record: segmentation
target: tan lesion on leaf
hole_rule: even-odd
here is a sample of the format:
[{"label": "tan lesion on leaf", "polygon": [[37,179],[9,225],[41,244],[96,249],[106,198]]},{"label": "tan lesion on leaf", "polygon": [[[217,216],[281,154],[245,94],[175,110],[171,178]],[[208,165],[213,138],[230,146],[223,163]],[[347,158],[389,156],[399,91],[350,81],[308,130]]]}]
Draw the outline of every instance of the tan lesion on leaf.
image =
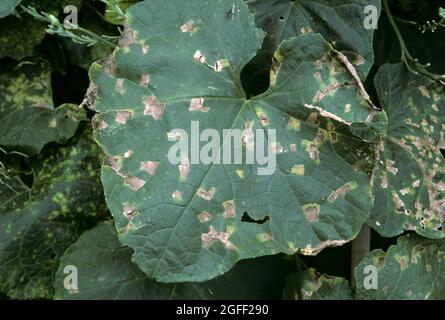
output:
[{"label": "tan lesion on leaf", "polygon": [[392,190],[391,192],[393,200],[396,205],[396,207],[399,212],[402,211],[406,213],[405,209],[405,205],[403,201],[396,191]]},{"label": "tan lesion on leaf", "polygon": [[421,92],[422,96],[426,97],[430,99],[431,99],[431,95],[429,90],[424,86],[420,86],[419,88],[418,86],[418,90]]},{"label": "tan lesion on leaf", "polygon": [[192,20],[190,20],[180,26],[180,31],[183,33],[189,33],[193,32],[194,26],[194,21]]},{"label": "tan lesion on leaf", "polygon": [[326,110],[325,110],[319,106],[317,106],[309,104],[304,104],[305,107],[309,109],[313,109],[318,111],[319,112],[321,116],[329,118],[345,124],[349,126],[351,125],[351,122],[347,121],[340,117]]},{"label": "tan lesion on leaf", "polygon": [[132,116],[132,113],[129,111],[118,111],[115,118],[115,121],[120,124],[125,125],[130,117]]},{"label": "tan lesion on leaf", "polygon": [[150,175],[154,175],[159,164],[159,162],[151,161],[141,161],[139,170],[147,173]]},{"label": "tan lesion on leaf", "polygon": [[127,220],[131,221],[138,213],[137,209],[133,206],[131,205],[127,202],[123,203],[123,215]]},{"label": "tan lesion on leaf", "polygon": [[124,158],[130,158],[134,153],[134,151],[130,149],[131,150],[127,150],[124,154]]},{"label": "tan lesion on leaf", "polygon": [[224,210],[223,214],[224,218],[234,218],[236,213],[234,200],[230,200],[223,203]]},{"label": "tan lesion on leaf", "polygon": [[313,99],[314,102],[319,102],[323,100],[326,96],[334,96],[337,91],[340,87],[340,83],[337,80],[333,79],[331,83],[324,88],[316,92],[316,93]]},{"label": "tan lesion on leaf", "polygon": [[144,74],[143,76],[142,74],[140,81],[139,80],[139,85],[143,87],[148,87],[149,81],[150,83],[150,78],[149,74]]},{"label": "tan lesion on leaf", "polygon": [[209,111],[209,108],[205,106],[204,105],[204,98],[194,98],[190,100],[189,111],[194,112],[194,111],[207,112]]},{"label": "tan lesion on leaf", "polygon": [[143,100],[144,110],[144,115],[147,116],[151,116],[155,121],[159,120],[162,116],[164,112],[166,104],[165,103],[161,103],[156,96],[152,95]]},{"label": "tan lesion on leaf", "polygon": [[309,26],[302,26],[299,30],[301,35],[302,34],[312,33],[314,32],[312,28]]},{"label": "tan lesion on leaf", "polygon": [[317,222],[319,218],[320,210],[320,206],[321,205],[313,203],[315,204],[308,204],[303,206],[303,211],[307,220],[310,222]]},{"label": "tan lesion on leaf", "polygon": [[401,270],[402,271],[404,271],[407,267],[408,269],[410,259],[409,258],[408,256],[403,256],[396,254],[394,257],[395,260],[399,263]]},{"label": "tan lesion on leaf", "polygon": [[137,191],[143,187],[145,184],[147,182],[135,176],[127,175],[124,176],[125,180],[125,181],[130,187],[132,189],[135,191]]},{"label": "tan lesion on leaf", "polygon": [[115,88],[116,92],[117,92],[122,95],[125,93],[124,86],[124,80],[126,79],[122,78],[117,78],[116,81]]},{"label": "tan lesion on leaf", "polygon": [[173,200],[177,202],[182,202],[183,200],[182,193],[179,191],[177,190],[173,192],[172,195],[171,194]]},{"label": "tan lesion on leaf", "polygon": [[111,167],[115,172],[120,173],[120,171],[122,168],[122,159],[121,157],[111,156],[107,158],[107,164],[111,166]]},{"label": "tan lesion on leaf", "polygon": [[194,53],[193,57],[195,60],[203,64],[206,62],[206,58],[204,54],[199,50],[198,50]]},{"label": "tan lesion on leaf", "polygon": [[338,197],[344,198],[347,193],[348,192],[353,189],[353,184],[351,183],[346,183],[346,184],[331,192],[331,193],[328,197],[328,202],[334,203]]},{"label": "tan lesion on leaf", "polygon": [[214,195],[216,191],[216,188],[214,187],[212,187],[207,191],[202,188],[200,188],[198,189],[196,194],[203,199],[208,201],[212,200]]},{"label": "tan lesion on leaf", "polygon": [[142,53],[146,55],[147,54],[148,54],[150,48],[149,45],[145,44],[142,44],[141,47]]},{"label": "tan lesion on leaf", "polygon": [[289,128],[298,132],[301,130],[301,121],[293,117],[290,117],[288,123],[288,128]]},{"label": "tan lesion on leaf", "polygon": [[386,167],[387,171],[391,173],[391,174],[395,176],[398,172],[398,168],[395,167],[394,164],[395,166],[395,161],[391,160],[387,159],[389,160],[386,160]]},{"label": "tan lesion on leaf", "polygon": [[126,22],[124,25],[124,30],[120,39],[118,45],[122,48],[127,47],[137,42],[136,39],[136,31],[131,28]]},{"label": "tan lesion on leaf", "polygon": [[211,218],[211,214],[209,212],[205,211],[202,212],[198,215],[197,216],[199,221],[202,223],[208,222]]},{"label": "tan lesion on leaf", "polygon": [[263,232],[265,233],[260,233],[257,235],[257,239],[262,242],[271,241],[275,240],[274,239],[273,235],[267,232]]},{"label": "tan lesion on leaf", "polygon": [[216,241],[217,241],[221,242],[224,246],[226,248],[230,250],[235,250],[236,248],[234,244],[229,240],[230,234],[227,232],[220,232],[216,230],[213,226],[210,226],[209,231],[210,232],[201,234],[202,246],[204,248],[208,248]]},{"label": "tan lesion on leaf", "polygon": [[187,179],[188,175],[190,171],[190,162],[188,158],[186,158],[182,160],[181,163],[178,167],[180,176],[180,179],[183,180]]},{"label": "tan lesion on leaf", "polygon": [[299,251],[304,255],[312,256],[317,254],[323,250],[324,249],[330,247],[334,247],[341,246],[347,243],[349,241],[345,240],[327,240],[319,243],[316,247],[312,247],[312,245],[308,245],[303,249]]},{"label": "tan lesion on leaf", "polygon": [[213,66],[213,70],[216,72],[221,72],[222,70],[230,65],[229,61],[226,59],[222,59],[215,61],[215,62]]}]

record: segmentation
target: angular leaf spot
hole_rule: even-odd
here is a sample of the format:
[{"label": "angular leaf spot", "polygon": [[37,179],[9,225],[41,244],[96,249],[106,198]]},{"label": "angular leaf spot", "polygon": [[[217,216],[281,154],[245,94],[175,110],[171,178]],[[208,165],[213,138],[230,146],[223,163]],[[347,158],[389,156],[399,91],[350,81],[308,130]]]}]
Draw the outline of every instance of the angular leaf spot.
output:
[{"label": "angular leaf spot", "polygon": [[[301,129],[301,121],[295,118],[291,117],[289,120],[288,125],[290,128],[294,130],[299,132]],[[315,115],[316,117],[316,112]]]},{"label": "angular leaf spot", "polygon": [[124,153],[124,158],[130,158],[134,153],[134,151],[133,150],[129,150]]},{"label": "angular leaf spot", "polygon": [[119,173],[122,167],[121,159],[118,157],[108,157],[107,162],[112,168],[115,172]]},{"label": "angular leaf spot", "polygon": [[202,98],[193,98],[190,103],[189,110],[190,111],[195,111],[208,112],[209,110],[209,108],[204,106],[204,99]]},{"label": "angular leaf spot", "polygon": [[147,87],[149,83],[150,79],[150,76],[147,74],[143,75],[142,74],[139,84],[140,86]]},{"label": "angular leaf spot", "polygon": [[234,200],[230,200],[223,203],[224,209],[225,209],[223,214],[224,218],[231,218],[235,217],[235,205]]},{"label": "angular leaf spot", "polygon": [[144,106],[144,115],[148,116],[152,116],[154,120],[158,120],[161,118],[165,108],[165,104],[160,102],[154,95],[152,95],[144,100],[143,102]]},{"label": "angular leaf spot", "polygon": [[191,20],[187,22],[180,27],[181,32],[186,33],[192,32],[194,26],[194,22],[195,21]]},{"label": "angular leaf spot", "polygon": [[131,112],[127,111],[118,111],[115,120],[116,122],[123,125],[126,124],[126,123],[131,116],[132,115]]},{"label": "angular leaf spot", "polygon": [[229,64],[229,62],[225,59],[223,60],[217,60],[214,65],[213,68],[215,72],[220,72],[224,69],[223,68],[228,66]]},{"label": "angular leaf spot", "polygon": [[124,85],[124,80],[126,80],[122,78],[118,78],[116,81],[115,90],[122,95],[125,94]]},{"label": "angular leaf spot", "polygon": [[179,166],[178,165],[179,169],[181,179],[186,179],[190,171],[190,163],[188,158],[186,158]]},{"label": "angular leaf spot", "polygon": [[303,206],[303,210],[307,220],[311,222],[315,222],[318,221],[320,210],[320,206],[317,204],[309,204]]},{"label": "angular leaf spot", "polygon": [[159,164],[159,162],[149,161],[141,161],[139,170],[147,173],[150,175],[154,175]]},{"label": "angular leaf spot", "polygon": [[200,197],[208,201],[212,200],[216,189],[215,187],[211,187],[208,191],[203,190],[205,189],[199,188],[196,194]]},{"label": "angular leaf spot", "polygon": [[226,232],[219,232],[212,226],[210,226],[209,232],[201,235],[202,245],[205,248],[209,248],[213,242],[218,241],[219,241],[224,244],[224,245],[227,249],[232,250],[236,249],[236,247],[228,240],[230,235],[230,234]]},{"label": "angular leaf spot", "polygon": [[206,57],[202,54],[200,50],[197,50],[194,55],[193,58],[201,63],[205,63],[206,59]]},{"label": "angular leaf spot", "polygon": [[394,167],[395,161],[391,160],[386,160],[386,164],[387,170],[388,171],[394,175],[397,175],[398,172],[398,168]]},{"label": "angular leaf spot", "polygon": [[203,223],[204,222],[206,222],[210,220],[211,219],[211,215],[206,211],[202,211],[204,212],[201,212],[198,216],[199,221]]},{"label": "angular leaf spot", "polygon": [[125,178],[126,183],[135,191],[137,191],[143,187],[145,184],[147,182],[137,177],[131,176],[132,175],[127,175]]},{"label": "angular leaf spot", "polygon": [[132,220],[137,213],[137,210],[132,206],[130,206],[127,202],[123,204],[123,214],[128,220]]},{"label": "angular leaf spot", "polygon": [[335,202],[335,201],[339,196],[343,198],[346,194],[349,191],[353,188],[351,183],[346,183],[346,184],[342,186],[336,190],[332,192],[329,196],[327,200],[332,203]]},{"label": "angular leaf spot", "polygon": [[179,191],[174,191],[172,194],[172,198],[175,202],[176,201],[182,202],[183,198],[182,197],[182,193]]}]

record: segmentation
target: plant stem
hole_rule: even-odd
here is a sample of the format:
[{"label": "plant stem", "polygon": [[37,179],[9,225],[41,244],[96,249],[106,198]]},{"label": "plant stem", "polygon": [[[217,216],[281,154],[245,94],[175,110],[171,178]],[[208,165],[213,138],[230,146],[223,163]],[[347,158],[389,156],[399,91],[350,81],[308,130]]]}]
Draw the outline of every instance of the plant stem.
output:
[{"label": "plant stem", "polygon": [[352,241],[351,246],[352,246],[351,251],[351,284],[354,289],[355,287],[355,280],[354,271],[357,266],[364,257],[370,252],[371,242],[371,231],[368,225],[364,224],[361,230],[356,238]]},{"label": "plant stem", "polygon": [[428,67],[431,65],[428,63],[424,65],[419,63],[418,59],[414,58],[410,53],[407,47],[399,29],[392,14],[389,7],[388,0],[383,0],[384,11],[386,12],[389,21],[395,33],[399,43],[401,51],[401,60],[406,66],[409,70],[415,74],[422,74],[431,79],[445,85],[445,75],[440,75],[434,74],[426,70],[426,67]]}]

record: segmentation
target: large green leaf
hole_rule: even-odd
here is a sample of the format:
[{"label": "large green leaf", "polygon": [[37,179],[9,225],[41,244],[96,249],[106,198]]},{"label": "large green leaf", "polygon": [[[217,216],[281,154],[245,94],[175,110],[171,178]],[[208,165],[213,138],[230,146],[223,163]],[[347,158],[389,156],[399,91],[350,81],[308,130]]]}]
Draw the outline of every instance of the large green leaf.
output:
[{"label": "large green leaf", "polygon": [[23,62],[17,65],[10,65],[4,72],[0,73],[0,145],[25,152],[31,155],[38,153],[45,144],[54,141],[62,143],[74,135],[80,121],[86,119],[85,111],[72,104],[65,104],[55,109],[52,101],[51,86],[51,75],[48,64],[40,60],[35,61]]},{"label": "large green leaf", "polygon": [[376,198],[370,221],[370,225],[384,236],[394,236],[400,234],[405,230],[413,230],[422,235],[435,238],[444,237],[445,231],[443,227],[445,214],[445,161],[439,149],[445,147],[444,133],[445,125],[445,88],[439,84],[423,76],[411,73],[402,65],[382,65],[375,79],[375,84],[380,101],[388,116],[389,124],[386,136],[377,144],[376,153],[377,157],[373,177],[374,192]]},{"label": "large green leaf", "polygon": [[15,210],[9,206],[7,211],[3,206],[0,215],[0,291],[12,298],[26,299],[45,298],[51,298],[53,293],[53,277],[58,266],[59,259],[68,246],[75,241],[82,231],[93,226],[95,222],[104,217],[107,211],[99,178],[99,164],[102,158],[99,149],[88,136],[92,133],[89,130],[64,147],[50,148],[41,155],[37,164],[33,164],[34,182],[31,191],[23,202],[15,204]]},{"label": "large green leaf", "polygon": [[22,0],[2,0],[0,3],[0,18],[2,18],[10,14],[14,9]]},{"label": "large green leaf", "polygon": [[[113,214],[121,242],[135,249],[133,260],[150,277],[163,282],[204,281],[225,273],[239,260],[282,252],[315,254],[326,247],[340,245],[354,238],[369,215],[372,198],[367,175],[354,169],[341,155],[353,152],[335,150],[339,138],[333,125],[319,126],[321,114],[339,121],[346,125],[366,120],[372,112],[340,54],[318,34],[310,33],[285,41],[276,52],[270,89],[262,95],[247,100],[240,83],[240,74],[244,66],[261,46],[262,32],[254,27],[254,20],[243,1],[220,0],[208,2],[203,0],[181,1],[150,0],[139,3],[129,9],[127,25],[121,45],[109,59],[91,68],[90,98],[96,97],[93,109],[99,113],[95,119],[95,138],[109,157],[109,163],[103,167],[102,176],[108,206]],[[181,165],[169,163],[168,150],[174,143],[168,139],[173,129],[182,129],[190,135],[191,121],[199,121],[201,129],[214,128],[222,137],[223,129],[277,129],[277,144],[268,146],[277,159],[277,169],[270,175],[258,175],[259,163],[194,165],[188,158]],[[355,138],[349,140],[349,151],[355,149]],[[243,158],[247,149],[243,146]]]},{"label": "large green leaf", "polygon": [[352,293],[347,280],[340,277],[336,277],[320,274],[314,269],[311,268],[292,275],[288,279],[283,294],[283,299],[296,300],[352,300]]},{"label": "large green leaf", "polygon": [[[357,286],[356,299],[395,299],[397,300],[408,299],[416,300],[425,299],[445,299],[445,242],[442,240],[428,240],[414,234],[409,234],[398,239],[397,245],[391,246],[386,254],[381,250],[375,250],[368,254],[355,269],[355,275]],[[377,289],[365,289],[364,284],[368,282],[365,278],[371,275],[364,272],[367,266],[373,266],[377,268]]]},{"label": "large green leaf", "polygon": [[[364,26],[365,15],[364,8],[369,5],[374,5],[380,13],[380,0],[361,0],[357,1],[345,0],[251,0],[246,2],[255,15],[256,24],[266,32],[266,37],[260,53],[248,67],[247,73],[250,77],[246,80],[250,86],[258,86],[258,77],[268,78],[273,54],[282,41],[298,35],[316,32],[322,34],[328,42],[334,45],[337,49],[345,54],[357,69],[362,81],[366,78],[374,60],[372,43],[374,30],[367,30]],[[253,88],[253,92],[259,90]]]},{"label": "large green leaf", "polygon": [[[62,257],[55,281],[55,299],[279,299],[284,284],[285,278],[291,271],[294,266],[291,259],[275,256],[243,261],[227,274],[217,279],[200,284],[189,283],[163,284],[151,280],[131,262],[132,249],[123,246],[119,243],[113,221],[108,221],[83,234],[76,243],[71,246]],[[67,290],[64,286],[64,280],[67,275],[64,271],[67,265],[77,267],[78,285],[77,291],[71,288]],[[273,268],[275,272],[269,272]]]}]

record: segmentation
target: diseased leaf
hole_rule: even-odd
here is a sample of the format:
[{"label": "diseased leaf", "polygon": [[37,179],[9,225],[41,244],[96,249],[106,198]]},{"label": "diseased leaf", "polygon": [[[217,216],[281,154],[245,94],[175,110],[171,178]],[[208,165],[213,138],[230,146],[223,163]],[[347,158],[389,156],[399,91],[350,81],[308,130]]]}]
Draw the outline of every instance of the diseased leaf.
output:
[{"label": "diseased leaf", "polygon": [[14,9],[22,0],[2,0],[0,3],[0,18],[2,18],[10,14]]},{"label": "diseased leaf", "polygon": [[[355,269],[355,275],[357,286],[356,299],[379,299],[388,300],[390,299],[401,300],[445,299],[445,266],[444,262],[445,258],[445,242],[442,240],[428,240],[414,234],[409,234],[398,239],[397,245],[391,246],[386,254],[381,250],[375,250],[368,254]],[[377,289],[364,289],[365,278],[369,273],[364,274],[365,266],[375,266],[377,270],[378,281],[377,282]]]},{"label": "diseased leaf", "polygon": [[38,154],[45,144],[54,141],[60,143],[65,142],[74,135],[80,121],[86,120],[86,115],[83,109],[71,104],[65,104],[55,109],[52,101],[51,86],[51,77],[49,68],[46,62],[41,60],[37,60],[10,66],[6,71],[0,74],[0,145],[25,152],[30,155]]},{"label": "diseased leaf", "polygon": [[319,273],[314,269],[311,268],[292,275],[288,278],[283,294],[283,299],[296,300],[352,300],[352,293],[347,280],[343,278],[324,275]]},{"label": "diseased leaf", "polygon": [[[203,283],[191,283],[161,284],[151,280],[131,262],[132,249],[123,246],[119,243],[113,221],[108,221],[84,233],[75,244],[70,247],[62,257],[56,276],[55,287],[55,299],[193,299],[278,299],[286,276],[293,266],[291,259],[275,256],[243,261],[227,274],[217,279]],[[79,281],[77,290],[67,290],[63,285],[66,275],[63,271],[66,266],[73,266],[77,268]],[[273,268],[275,272],[269,272]]]},{"label": "diseased leaf", "polygon": [[[369,5],[374,5],[380,13],[380,0],[361,0],[357,1],[343,0],[251,0],[246,2],[255,15],[256,25],[266,31],[266,37],[259,55],[248,65],[246,74],[252,77],[247,79],[249,87],[258,86],[258,77],[267,78],[270,70],[273,54],[282,41],[298,35],[310,33],[321,33],[326,40],[347,56],[357,70],[361,80],[365,79],[373,63],[374,58],[372,48],[373,30],[365,30],[364,25],[365,16],[364,8]],[[261,92],[261,88],[257,89],[252,90]]]},{"label": "diseased leaf", "polygon": [[[108,164],[103,167],[102,178],[108,205],[115,219],[120,241],[134,249],[133,261],[151,278],[164,282],[205,281],[227,272],[239,260],[282,252],[315,254],[326,247],[340,245],[354,238],[369,215],[372,200],[368,175],[356,170],[340,155],[355,147],[356,139],[352,138],[349,147],[337,153],[335,126],[319,126],[321,115],[348,124],[366,121],[373,110],[361,94],[354,77],[344,64],[340,54],[318,34],[310,33],[285,41],[276,52],[270,89],[262,95],[246,100],[239,77],[243,68],[261,46],[262,32],[254,27],[254,20],[243,1],[216,0],[168,1],[152,0],[139,3],[129,8],[126,29],[114,56],[92,67],[89,95],[95,102],[93,108],[99,113],[94,120],[96,140],[109,157]],[[198,121],[201,129],[213,128],[226,140],[223,130],[232,128],[264,131],[276,128],[277,142],[266,142],[271,153],[276,154],[277,168],[268,175],[258,175],[260,164],[194,164],[189,157],[180,164],[169,163],[168,152],[174,143],[168,139],[173,129],[183,129],[182,140],[191,135],[191,121]],[[246,148],[244,143],[242,153],[245,160]],[[345,134],[341,146],[347,146]]]},{"label": "diseased leaf", "polygon": [[414,74],[405,69],[403,65],[382,65],[375,79],[375,83],[381,104],[388,114],[389,124],[387,135],[377,144],[376,153],[377,157],[373,177],[373,182],[375,197],[375,204],[370,220],[370,225],[381,234],[388,237],[398,235],[407,230],[414,230],[425,237],[440,238],[445,236],[445,231],[443,227],[445,216],[445,161],[439,149],[445,147],[444,133],[445,125],[445,94],[444,87],[423,76]]},{"label": "diseased leaf", "polygon": [[33,165],[34,177],[34,183],[27,199],[11,208],[4,210],[0,213],[0,291],[15,299],[24,299],[51,298],[53,293],[53,277],[58,266],[59,259],[68,246],[76,240],[83,230],[90,228],[99,220],[103,218],[107,212],[99,179],[99,164],[101,160],[101,154],[96,145],[87,136],[91,133],[87,130],[79,137],[74,139],[66,147],[50,148],[40,156],[38,163]]}]

